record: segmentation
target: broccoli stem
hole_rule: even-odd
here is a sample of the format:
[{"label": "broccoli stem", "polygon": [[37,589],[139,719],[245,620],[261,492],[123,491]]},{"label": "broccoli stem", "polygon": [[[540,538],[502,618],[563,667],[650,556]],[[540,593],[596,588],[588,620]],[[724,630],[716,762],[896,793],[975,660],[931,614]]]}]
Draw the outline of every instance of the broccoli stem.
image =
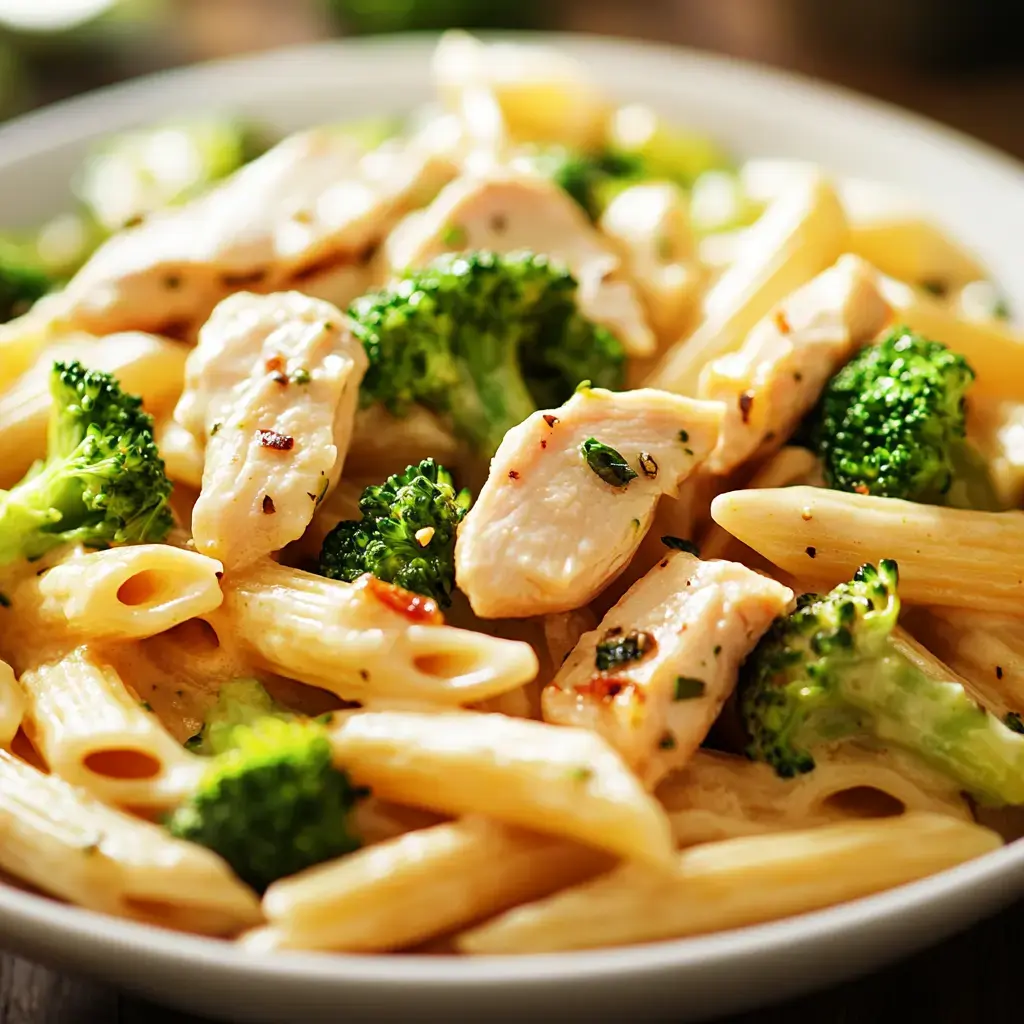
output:
[{"label": "broccoli stem", "polygon": [[503,352],[500,358],[489,359],[480,353],[473,366],[459,359],[458,371],[463,383],[459,390],[459,401],[451,403],[449,413],[455,434],[460,437],[473,437],[481,450],[494,453],[508,430],[522,422],[537,409],[517,365],[508,361]]},{"label": "broccoli stem", "polygon": [[871,717],[870,731],[877,739],[912,751],[951,778],[977,798],[992,805],[1024,803],[1024,739],[974,702],[958,682],[934,680],[906,659],[891,643],[885,655],[853,665],[842,676],[842,695],[853,708]]}]

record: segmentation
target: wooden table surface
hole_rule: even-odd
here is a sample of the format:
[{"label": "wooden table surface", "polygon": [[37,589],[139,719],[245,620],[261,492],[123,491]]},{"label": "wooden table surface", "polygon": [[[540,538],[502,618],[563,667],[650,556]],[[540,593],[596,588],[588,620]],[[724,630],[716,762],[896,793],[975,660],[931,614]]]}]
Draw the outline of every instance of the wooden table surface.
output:
[{"label": "wooden table surface", "polygon": [[[897,62],[849,63],[795,43],[792,35],[763,19],[767,0],[717,0],[674,5],[668,0],[626,4],[616,0],[576,0],[570,24],[584,30],[690,43],[818,75],[915,109],[1024,158],[1024,71],[1011,69],[942,79],[909,70]],[[730,1018],[731,1024],[874,1024],[896,1019],[927,1020],[932,1024],[994,1023],[1021,1019],[1019,950],[1024,924],[1023,902],[954,939],[867,978],[773,1008]],[[202,1024],[200,1019],[166,1010],[94,982],[54,972],[12,956],[0,955],[0,1024]],[[915,1008],[910,1017],[895,1006]]]}]

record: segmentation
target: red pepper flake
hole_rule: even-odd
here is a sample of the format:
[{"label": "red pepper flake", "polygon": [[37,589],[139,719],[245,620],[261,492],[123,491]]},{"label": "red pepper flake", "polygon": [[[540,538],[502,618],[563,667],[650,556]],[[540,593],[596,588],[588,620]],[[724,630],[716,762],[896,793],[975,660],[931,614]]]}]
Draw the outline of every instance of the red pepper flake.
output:
[{"label": "red pepper flake", "polygon": [[790,334],[792,332],[792,328],[783,310],[780,309],[776,311],[774,318],[776,325],[781,334],[786,335]]},{"label": "red pepper flake", "polygon": [[282,372],[278,371],[271,375],[271,379],[280,386],[288,386],[289,382],[288,376]]},{"label": "red pepper flake", "polygon": [[265,362],[265,369],[267,373],[281,372],[284,368],[284,360],[280,355],[276,355],[269,358]]},{"label": "red pepper flake", "polygon": [[224,575],[222,571],[219,571],[215,573],[215,575],[218,580],[222,579]]},{"label": "red pepper flake", "polygon": [[268,495],[263,497],[262,508],[263,514],[276,514],[276,507],[272,498]]},{"label": "red pepper flake", "polygon": [[869,495],[870,491],[866,484],[857,484],[854,488],[854,492],[863,495]]},{"label": "red pepper flake", "polygon": [[598,700],[609,702],[621,696],[626,700],[637,701],[643,701],[643,693],[637,690],[635,684],[631,681],[613,677],[597,676],[584,683],[574,686],[574,691],[579,695],[592,697]]},{"label": "red pepper flake", "polygon": [[815,546],[807,546],[805,550],[808,556],[813,559],[816,557],[817,552]]},{"label": "red pepper flake", "polygon": [[519,472],[515,470],[510,470],[508,473],[508,478],[512,480],[519,480],[520,476]]},{"label": "red pepper flake", "polygon": [[754,400],[754,396],[753,392],[748,390],[739,395],[738,405],[744,425],[749,423],[750,411],[753,405]]},{"label": "red pepper flake", "polygon": [[290,451],[294,446],[294,438],[290,436],[279,433],[273,430],[265,430],[261,429],[259,432],[261,446],[273,449],[279,451]]},{"label": "red pepper flake", "polygon": [[540,446],[542,449],[546,449],[547,445],[547,441],[545,440],[541,440],[540,442]]},{"label": "red pepper flake", "polygon": [[413,623],[443,624],[444,619],[435,601],[392,584],[387,583],[367,574],[362,579],[362,584],[384,606],[400,614]]},{"label": "red pepper flake", "polygon": [[543,418],[545,422],[549,427],[549,428],[553,428],[559,421],[558,417],[550,414],[545,414]]},{"label": "red pepper flake", "polygon": [[995,670],[997,679],[1002,679],[1004,674],[1001,666],[997,665]]}]

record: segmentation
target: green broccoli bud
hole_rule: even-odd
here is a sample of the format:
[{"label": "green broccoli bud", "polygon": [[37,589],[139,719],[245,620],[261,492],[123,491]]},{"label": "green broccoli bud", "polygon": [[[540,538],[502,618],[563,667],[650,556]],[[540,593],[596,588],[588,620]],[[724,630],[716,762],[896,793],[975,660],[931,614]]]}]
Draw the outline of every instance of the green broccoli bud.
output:
[{"label": "green broccoli bud", "polygon": [[5,241],[0,241],[0,323],[4,323],[24,314],[41,298],[54,288],[55,283],[47,272],[20,247]]},{"label": "green broccoli bud", "polygon": [[610,332],[583,319],[575,305],[577,283],[571,275],[537,254],[523,253],[507,255],[481,252],[443,256],[424,270],[412,271],[386,291],[357,299],[350,309],[354,332],[363,344],[370,362],[360,390],[364,406],[381,401],[394,415],[403,416],[416,402],[451,420],[453,430],[482,456],[490,458],[507,431],[540,407],[556,407],[569,397],[580,379],[588,376],[595,386],[615,390],[624,384],[625,356],[621,344]]},{"label": "green broccoli bud", "polygon": [[361,844],[350,823],[350,812],[366,791],[353,786],[346,772],[333,766],[331,746],[325,730],[317,724],[269,717],[233,729],[231,748],[213,759],[195,791],[166,821],[167,830],[176,837],[205,846],[223,857],[239,877],[261,894],[272,882],[356,850]]},{"label": "green broccoli bud", "polygon": [[811,444],[822,458],[827,485],[836,489],[921,502],[993,510],[1000,507],[982,457],[966,443],[966,393],[976,375],[965,359],[941,345],[899,327],[879,344],[864,349],[833,377],[826,387],[810,425]]},{"label": "green broccoli bud", "polygon": [[615,195],[629,185],[645,178],[645,170],[643,160],[635,155],[604,150],[595,152],[586,152],[559,146],[551,146],[532,150],[525,159],[533,169],[559,186],[587,213],[591,220],[596,221]]},{"label": "green broccoli bud", "polygon": [[78,362],[55,362],[51,377],[52,404],[46,460],[35,465],[10,491],[0,491],[0,566],[22,557],[33,560],[59,545],[76,543],[97,549],[115,544],[162,541],[174,523],[167,502],[172,489],[153,438],[152,418],[142,410],[141,399],[124,393],[113,375],[87,369]]},{"label": "green broccoli bud", "polygon": [[121,133],[106,141],[89,155],[78,177],[75,191],[89,213],[106,232],[112,233],[135,223],[157,210],[187,201],[235,171],[266,149],[265,142],[251,127],[230,119],[200,118],[194,120],[161,124],[148,128]]},{"label": "green broccoli bud", "polygon": [[293,720],[295,716],[275,701],[257,679],[242,678],[229,681],[221,686],[215,703],[207,714],[200,730],[185,742],[185,747],[192,752],[206,756],[220,755],[233,747],[233,731],[239,726],[249,726],[259,719],[272,716],[285,721]]},{"label": "green broccoli bud", "polygon": [[769,763],[781,777],[792,777],[815,769],[814,751],[848,739],[901,747],[917,755],[980,800],[994,805],[1024,803],[1024,738],[974,702],[958,682],[932,679],[900,652],[890,637],[899,617],[897,563],[885,559],[877,566],[863,565],[849,583],[841,584],[825,595],[803,595],[792,614],[778,618],[743,665],[740,676],[739,707],[750,741],[748,757]]},{"label": "green broccoli bud", "polygon": [[367,572],[384,581],[432,598],[442,607],[449,607],[454,586],[454,554],[457,526],[469,509],[472,499],[467,489],[456,492],[451,474],[431,459],[426,459],[417,466],[408,466],[404,473],[391,476],[381,485],[367,486],[360,499],[361,521],[340,521],[324,539],[319,561],[319,573],[326,577],[351,583]]}]

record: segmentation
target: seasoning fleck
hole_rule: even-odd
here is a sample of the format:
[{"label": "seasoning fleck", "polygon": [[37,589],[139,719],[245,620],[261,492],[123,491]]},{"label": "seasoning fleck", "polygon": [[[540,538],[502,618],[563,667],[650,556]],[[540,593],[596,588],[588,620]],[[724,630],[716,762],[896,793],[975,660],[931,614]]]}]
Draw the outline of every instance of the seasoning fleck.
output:
[{"label": "seasoning fleck", "polygon": [[559,422],[559,418],[557,416],[550,414],[544,414],[543,418],[548,427],[552,428]]},{"label": "seasoning fleck", "polygon": [[997,665],[996,668],[996,677],[1001,680],[1003,677],[1003,670],[1001,666]]},{"label": "seasoning fleck", "polygon": [[434,537],[435,531],[434,527],[428,526],[416,531],[414,535],[416,542],[422,547],[426,547]]},{"label": "seasoning fleck", "polygon": [[689,433],[685,429],[678,431],[678,438],[681,442],[685,444],[689,441]]},{"label": "seasoning fleck", "polygon": [[276,514],[276,507],[272,498],[268,495],[263,497],[262,508],[263,514]]},{"label": "seasoning fleck", "polygon": [[310,371],[304,367],[300,367],[291,373],[290,378],[291,383],[298,385],[305,385],[310,383],[311,379]]},{"label": "seasoning fleck", "polygon": [[781,334],[786,335],[790,334],[792,332],[792,328],[783,310],[780,309],[776,311],[774,319],[776,325]]},{"label": "seasoning fleck", "polygon": [[261,429],[259,432],[261,446],[279,451],[290,451],[294,446],[294,438],[288,435],[285,435],[273,430],[265,430]]},{"label": "seasoning fleck", "polygon": [[639,465],[642,472],[646,477],[653,479],[657,477],[658,473],[658,465],[654,458],[647,452],[640,452],[638,458]]},{"label": "seasoning fleck", "polygon": [[588,467],[604,482],[614,487],[625,488],[637,475],[618,451],[590,436],[581,444],[580,451]]},{"label": "seasoning fleck", "polygon": [[801,517],[803,521],[807,522],[811,521],[813,517],[811,507],[804,507],[801,512]]},{"label": "seasoning fleck", "polygon": [[706,685],[704,681],[695,677],[681,676],[677,676],[675,680],[673,696],[673,701],[680,701],[698,698],[704,695],[706,691]]},{"label": "seasoning fleck", "polygon": [[748,425],[750,417],[750,413],[754,400],[754,395],[752,391],[746,390],[739,396],[738,405],[743,423]]},{"label": "seasoning fleck", "polygon": [[666,731],[661,738],[658,745],[661,750],[672,750],[677,746],[675,738],[670,731]]},{"label": "seasoning fleck", "polygon": [[574,781],[583,783],[588,781],[594,776],[594,771],[591,767],[584,765],[580,765],[574,767],[569,770],[569,777]]},{"label": "seasoning fleck", "polygon": [[508,473],[508,478],[512,480],[519,480],[520,476],[519,472],[515,470],[510,470]]},{"label": "seasoning fleck", "polygon": [[641,660],[653,652],[657,645],[655,639],[650,633],[633,630],[624,636],[607,634],[597,645],[595,653],[595,666],[600,671],[609,671],[629,662]]},{"label": "seasoning fleck", "polygon": [[817,552],[815,546],[807,546],[805,550],[808,556],[813,559],[816,557]]},{"label": "seasoning fleck", "polygon": [[700,556],[699,546],[692,541],[685,539],[669,535],[661,536],[661,541],[665,546],[675,550],[683,551],[698,557]]}]

